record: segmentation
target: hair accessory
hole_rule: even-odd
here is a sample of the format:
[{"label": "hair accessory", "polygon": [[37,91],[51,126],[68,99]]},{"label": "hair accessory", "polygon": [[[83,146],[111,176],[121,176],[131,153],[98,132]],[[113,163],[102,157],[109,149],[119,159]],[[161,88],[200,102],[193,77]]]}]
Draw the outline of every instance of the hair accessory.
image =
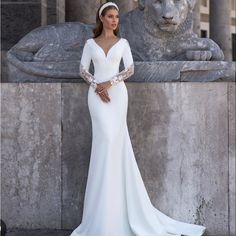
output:
[{"label": "hair accessory", "polygon": [[99,11],[99,16],[101,16],[101,14],[104,8],[106,8],[108,6],[115,6],[119,12],[119,9],[117,5],[115,4],[117,3],[112,2],[108,2],[103,5],[102,6]]}]

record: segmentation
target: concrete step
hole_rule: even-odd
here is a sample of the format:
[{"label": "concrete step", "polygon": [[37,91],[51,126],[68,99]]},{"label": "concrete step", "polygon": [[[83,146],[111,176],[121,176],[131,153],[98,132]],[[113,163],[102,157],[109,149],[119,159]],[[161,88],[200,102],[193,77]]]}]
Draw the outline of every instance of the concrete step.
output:
[{"label": "concrete step", "polygon": [[72,232],[72,230],[18,230],[16,231],[10,231],[6,233],[6,236],[69,236]]},{"label": "concrete step", "polygon": [[[15,231],[7,232],[6,236],[70,236],[70,235],[72,232],[72,230],[17,230],[19,231]],[[207,234],[203,236],[236,236],[234,235],[211,235]]]}]

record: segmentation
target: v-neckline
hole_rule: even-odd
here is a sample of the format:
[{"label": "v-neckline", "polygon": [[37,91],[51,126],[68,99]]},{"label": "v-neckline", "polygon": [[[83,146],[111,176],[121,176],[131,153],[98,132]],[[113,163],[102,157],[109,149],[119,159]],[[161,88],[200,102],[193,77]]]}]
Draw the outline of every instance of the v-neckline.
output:
[{"label": "v-neckline", "polygon": [[102,50],[105,57],[107,59],[109,53],[112,48],[120,41],[121,41],[121,38],[115,43],[110,47],[107,53],[107,55],[101,46],[96,42],[94,38],[92,38],[94,43]]}]

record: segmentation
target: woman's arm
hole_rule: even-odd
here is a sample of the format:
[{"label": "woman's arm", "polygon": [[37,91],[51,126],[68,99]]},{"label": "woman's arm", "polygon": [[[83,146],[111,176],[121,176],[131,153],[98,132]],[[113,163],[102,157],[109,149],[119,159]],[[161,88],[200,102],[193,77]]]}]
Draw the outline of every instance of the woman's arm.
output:
[{"label": "woman's arm", "polygon": [[81,58],[80,65],[80,76],[89,84],[95,89],[97,86],[97,82],[93,75],[89,72],[89,69],[91,61],[91,51],[89,45],[88,40],[87,40],[84,46]]},{"label": "woman's arm", "polygon": [[120,82],[128,78],[132,75],[134,74],[134,64],[132,55],[129,43],[126,39],[125,44],[125,46],[123,52],[123,56],[122,56],[125,68],[125,69],[120,72],[111,78],[110,81],[111,85],[115,85]]}]

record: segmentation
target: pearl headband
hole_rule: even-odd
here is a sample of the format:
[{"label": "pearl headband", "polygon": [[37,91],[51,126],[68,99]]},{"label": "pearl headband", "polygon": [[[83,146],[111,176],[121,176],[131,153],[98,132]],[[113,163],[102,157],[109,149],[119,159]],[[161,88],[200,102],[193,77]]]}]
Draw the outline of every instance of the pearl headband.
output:
[{"label": "pearl headband", "polygon": [[99,12],[99,16],[101,16],[101,14],[104,8],[106,8],[108,6],[115,6],[119,12],[119,9],[117,5],[113,2],[109,2],[105,3],[100,9]]}]

